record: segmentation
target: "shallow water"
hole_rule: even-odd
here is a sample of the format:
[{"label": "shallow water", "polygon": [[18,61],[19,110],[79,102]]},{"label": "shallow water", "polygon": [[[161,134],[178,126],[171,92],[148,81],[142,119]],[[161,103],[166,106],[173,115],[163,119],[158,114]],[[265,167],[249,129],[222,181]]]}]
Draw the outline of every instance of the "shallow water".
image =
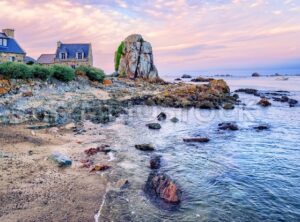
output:
[{"label": "shallow water", "polygon": [[[247,104],[245,108],[241,106],[231,111],[217,110],[180,109],[138,106],[131,109],[128,116],[124,116],[105,127],[117,131],[114,147],[123,158],[119,161],[117,169],[119,176],[127,178],[130,182],[130,187],[125,191],[108,199],[103,207],[103,214],[98,221],[105,221],[109,218],[115,221],[125,221],[120,218],[129,218],[133,221],[300,221],[300,147],[300,107],[289,108],[287,104],[274,102],[272,106],[267,108],[262,108],[256,105],[260,98],[249,95],[240,94],[241,100]],[[143,192],[143,187],[150,172],[149,165],[150,153],[135,150],[134,145],[141,143],[153,143],[156,148],[156,153],[163,156],[163,165],[161,170],[172,177],[183,191],[183,200],[178,211],[172,211],[164,210],[151,202]],[[289,88],[288,81],[280,82],[274,80],[270,85],[256,82],[265,79],[253,80],[241,79],[228,81],[232,88],[250,87],[260,89],[291,90],[291,98],[299,98],[300,91],[299,78],[296,78]],[[144,124],[154,121],[160,111],[166,112],[168,117],[166,121],[161,122],[162,128],[158,131],[149,130]],[[217,130],[217,124],[224,121],[236,121],[241,130],[233,132],[221,132]],[[182,138],[206,136],[212,140],[205,144],[188,144],[183,142]],[[257,132],[252,128],[260,123],[269,124],[271,128],[265,131]],[[175,116],[181,120],[177,123],[172,123],[169,119]],[[109,211],[112,206],[124,210]],[[123,201],[116,201],[119,197]]]}]

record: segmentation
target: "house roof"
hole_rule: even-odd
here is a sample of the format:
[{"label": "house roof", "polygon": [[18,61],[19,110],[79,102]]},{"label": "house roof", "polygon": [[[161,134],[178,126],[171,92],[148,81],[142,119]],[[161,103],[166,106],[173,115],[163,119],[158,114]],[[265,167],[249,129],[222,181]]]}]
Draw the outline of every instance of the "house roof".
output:
[{"label": "house roof", "polygon": [[36,63],[36,60],[34,58],[27,56],[25,56],[24,61],[26,63],[31,62]]},{"label": "house roof", "polygon": [[0,45],[0,52],[11,53],[22,54],[26,54],[26,53],[20,46],[14,38],[7,37],[5,33],[1,33],[0,31],[0,38],[8,39],[7,40],[7,46],[4,46]]},{"label": "house roof", "polygon": [[59,54],[62,52],[66,52],[67,54],[68,59],[75,59],[76,57],[76,53],[79,52],[83,52],[84,54],[84,58],[87,58],[89,55],[89,50],[91,46],[90,44],[80,43],[82,44],[66,44],[62,43],[61,42],[60,47],[57,48],[56,54],[56,58],[59,59]]},{"label": "house roof", "polygon": [[37,63],[42,64],[50,64],[54,63],[55,54],[43,54],[37,59]]}]

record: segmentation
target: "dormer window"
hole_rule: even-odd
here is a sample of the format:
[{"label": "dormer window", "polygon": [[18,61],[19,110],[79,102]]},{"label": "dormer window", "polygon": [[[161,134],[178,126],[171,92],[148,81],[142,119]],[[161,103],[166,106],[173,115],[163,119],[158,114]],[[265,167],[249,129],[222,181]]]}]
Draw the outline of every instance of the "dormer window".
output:
[{"label": "dormer window", "polygon": [[82,60],[83,58],[83,53],[82,52],[78,52],[77,54],[77,58],[78,60]]},{"label": "dormer window", "polygon": [[5,46],[6,48],[7,44],[7,39],[1,38],[0,39],[0,46]]},{"label": "dormer window", "polygon": [[61,59],[64,60],[65,60],[67,56],[66,53],[61,53],[60,56]]}]

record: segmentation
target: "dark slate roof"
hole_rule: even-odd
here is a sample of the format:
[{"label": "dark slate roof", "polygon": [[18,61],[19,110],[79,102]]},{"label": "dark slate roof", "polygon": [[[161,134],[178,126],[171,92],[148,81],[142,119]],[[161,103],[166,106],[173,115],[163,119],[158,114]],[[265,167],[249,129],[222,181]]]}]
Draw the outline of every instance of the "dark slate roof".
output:
[{"label": "dark slate roof", "polygon": [[0,38],[4,38],[7,39],[7,46],[4,46],[0,45],[0,52],[12,53],[21,54],[26,54],[26,53],[20,46],[14,38],[7,37],[5,33],[0,33]]},{"label": "dark slate roof", "polygon": [[55,54],[43,54],[37,59],[37,63],[42,64],[50,64],[54,63]]},{"label": "dark slate roof", "polygon": [[26,63],[31,62],[36,63],[36,60],[34,58],[27,56],[25,56],[24,62]]},{"label": "dark slate roof", "polygon": [[61,43],[60,47],[58,49],[57,47],[56,55],[56,59],[59,59],[59,53],[63,52],[67,52],[68,59],[75,59],[76,57],[76,53],[79,52],[84,52],[84,58],[87,58],[88,56],[90,45],[91,44],[67,44]]}]

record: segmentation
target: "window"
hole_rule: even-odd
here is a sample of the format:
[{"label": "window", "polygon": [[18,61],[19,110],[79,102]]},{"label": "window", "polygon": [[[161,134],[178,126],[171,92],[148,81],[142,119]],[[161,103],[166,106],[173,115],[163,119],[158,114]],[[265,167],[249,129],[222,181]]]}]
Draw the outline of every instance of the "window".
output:
[{"label": "window", "polygon": [[77,59],[82,60],[83,58],[83,53],[79,52],[78,54],[77,52]]},{"label": "window", "polygon": [[76,66],[75,65],[71,65],[71,68],[76,69]]},{"label": "window", "polygon": [[61,58],[62,60],[66,59],[66,53],[61,53]]},{"label": "window", "polygon": [[15,62],[15,59],[17,59],[13,56],[9,58],[10,63],[11,62]]},{"label": "window", "polygon": [[7,39],[4,39],[0,38],[0,46],[7,46]]}]

